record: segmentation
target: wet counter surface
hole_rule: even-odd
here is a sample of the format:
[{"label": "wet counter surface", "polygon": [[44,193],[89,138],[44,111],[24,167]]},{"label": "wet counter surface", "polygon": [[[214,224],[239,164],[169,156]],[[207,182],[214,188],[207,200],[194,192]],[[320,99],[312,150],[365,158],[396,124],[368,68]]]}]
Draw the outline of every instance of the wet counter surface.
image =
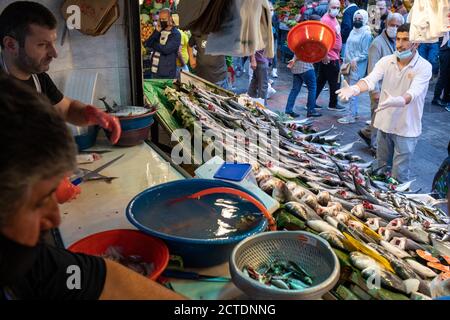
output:
[{"label": "wet counter surface", "polygon": [[[152,148],[145,143],[138,146],[127,148],[115,148],[99,145],[89,150],[112,150],[102,155],[102,159],[90,164],[78,165],[82,168],[93,170],[123,154],[125,155],[119,160],[99,173],[105,176],[118,177],[109,184],[103,181],[88,181],[80,185],[82,191],[77,199],[60,207],[62,222],[59,229],[63,242],[66,248],[75,242],[91,234],[114,229],[136,229],[127,219],[125,215],[126,206],[134,196],[148,188],[170,181],[185,179],[183,175],[173,167]],[[186,280],[169,279],[174,290],[194,299],[235,299],[240,297],[242,293],[231,283],[216,283]],[[185,270],[207,275],[229,277],[228,263],[210,268]]]}]

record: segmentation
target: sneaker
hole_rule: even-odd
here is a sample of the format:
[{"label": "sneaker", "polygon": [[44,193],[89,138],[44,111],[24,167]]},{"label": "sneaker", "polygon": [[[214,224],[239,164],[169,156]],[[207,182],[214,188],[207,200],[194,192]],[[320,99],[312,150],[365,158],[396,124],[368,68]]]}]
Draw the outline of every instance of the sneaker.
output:
[{"label": "sneaker", "polygon": [[349,116],[346,116],[337,120],[339,123],[344,124],[348,124],[355,123],[356,121],[355,117],[351,115],[347,115]]},{"label": "sneaker", "polygon": [[288,115],[294,118],[300,117],[300,115],[294,112],[288,112],[290,113],[285,113]]},{"label": "sneaker", "polygon": [[366,123],[366,125],[370,126],[371,124],[371,120],[368,120],[364,123]]},{"label": "sneaker", "polygon": [[267,99],[269,99],[277,92],[273,87],[269,86],[267,94]]},{"label": "sneaker", "polygon": [[335,107],[329,107],[326,109],[338,112],[343,112],[347,109],[346,108],[338,105]]},{"label": "sneaker", "polygon": [[[315,105],[314,109],[317,110],[318,109],[319,110],[323,109],[323,107],[318,105]],[[302,108],[304,108],[304,110],[308,110],[307,106],[306,105]]]},{"label": "sneaker", "polygon": [[371,139],[364,135],[363,131],[361,129],[360,131],[359,129],[358,134],[368,146],[369,147],[371,147]]},{"label": "sneaker", "polygon": [[274,82],[274,80],[270,79],[269,78],[268,82],[271,86]]},{"label": "sneaker", "polygon": [[328,87],[324,87],[323,90],[324,91],[328,91],[330,89]]},{"label": "sneaker", "polygon": [[450,112],[450,102],[445,108],[446,111]]},{"label": "sneaker", "polygon": [[311,112],[308,112],[307,115],[308,119],[310,117],[320,117],[323,115],[315,110]]},{"label": "sneaker", "polygon": [[271,73],[271,76],[274,78],[278,78],[277,70],[278,69],[274,68]]}]

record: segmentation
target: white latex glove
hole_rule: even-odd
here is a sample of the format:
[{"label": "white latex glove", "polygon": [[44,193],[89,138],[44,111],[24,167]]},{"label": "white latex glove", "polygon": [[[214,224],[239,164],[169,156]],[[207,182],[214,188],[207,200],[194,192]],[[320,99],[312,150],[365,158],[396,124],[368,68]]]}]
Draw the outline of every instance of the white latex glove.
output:
[{"label": "white latex glove", "polygon": [[345,102],[349,101],[349,100],[351,97],[359,95],[360,91],[360,90],[359,86],[355,85],[349,86],[349,85],[346,80],[343,80],[342,88],[336,91],[335,93],[338,94],[339,99]]},{"label": "white latex glove", "polygon": [[385,89],[384,92],[387,98],[381,103],[380,103],[378,108],[374,112],[378,112],[387,108],[400,108],[405,107],[406,103],[406,101],[402,96],[398,96],[394,97],[389,94]]}]

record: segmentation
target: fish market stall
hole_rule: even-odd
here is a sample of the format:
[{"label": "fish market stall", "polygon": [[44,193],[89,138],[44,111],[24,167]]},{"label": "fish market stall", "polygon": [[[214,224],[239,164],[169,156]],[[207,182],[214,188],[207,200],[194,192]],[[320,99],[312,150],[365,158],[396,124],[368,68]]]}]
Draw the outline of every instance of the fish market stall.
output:
[{"label": "fish market stall", "polygon": [[[280,206],[273,214],[278,230],[305,231],[319,236],[330,244],[340,263],[340,276],[336,286],[323,298],[330,299],[371,299],[390,300],[427,299],[434,297],[440,285],[449,279],[450,270],[449,218],[428,195],[408,195],[412,181],[401,184],[391,178],[380,168],[374,170],[372,162],[365,162],[351,152],[353,144],[339,145],[339,135],[333,126],[319,132],[308,120],[294,121],[272,112],[244,97],[221,92],[210,86],[189,81],[181,84],[167,84],[163,86],[150,82],[145,83],[146,97],[159,105],[158,120],[171,135],[177,129],[185,129],[193,134],[198,129],[202,134],[200,144],[214,150],[211,154],[230,162],[247,163],[252,164],[252,173],[260,190],[275,200]],[[277,270],[285,270],[283,276],[272,270],[270,274],[261,265],[251,271],[247,269],[249,277],[272,286],[289,287],[293,280],[285,275],[297,271],[285,269],[279,265]],[[252,140],[253,134],[265,133],[266,139]],[[193,167],[198,169],[206,160],[201,158]]]}]

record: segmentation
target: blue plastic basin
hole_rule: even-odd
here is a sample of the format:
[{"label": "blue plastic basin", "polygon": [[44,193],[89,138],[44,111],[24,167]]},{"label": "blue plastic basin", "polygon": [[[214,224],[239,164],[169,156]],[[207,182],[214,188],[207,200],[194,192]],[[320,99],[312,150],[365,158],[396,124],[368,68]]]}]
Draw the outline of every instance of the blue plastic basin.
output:
[{"label": "blue plastic basin", "polygon": [[[178,203],[174,210],[169,209],[168,203],[172,200],[213,187],[228,187],[243,191],[260,201],[254,194],[235,184],[219,180],[197,179],[184,180],[171,182],[159,185],[146,190],[136,196],[131,200],[126,209],[126,216],[133,225],[140,230],[165,241],[169,248],[170,254],[182,256],[185,267],[208,267],[227,262],[233,249],[237,243],[249,236],[262,232],[267,228],[267,221],[264,217],[258,219],[251,227],[218,237],[202,238],[198,237],[199,227],[203,225],[191,224],[189,220],[203,222],[205,218],[211,221],[217,221],[223,217],[210,208],[216,208],[206,206],[205,211],[201,213],[197,211],[191,212],[188,204]],[[237,206],[243,213],[249,211],[261,213],[254,205],[241,199]],[[183,236],[179,235],[175,225],[182,225]],[[233,201],[240,198],[234,196]],[[211,217],[205,215],[204,212],[208,213]],[[209,232],[205,230],[205,236]],[[185,211],[182,206],[186,206]]]}]

